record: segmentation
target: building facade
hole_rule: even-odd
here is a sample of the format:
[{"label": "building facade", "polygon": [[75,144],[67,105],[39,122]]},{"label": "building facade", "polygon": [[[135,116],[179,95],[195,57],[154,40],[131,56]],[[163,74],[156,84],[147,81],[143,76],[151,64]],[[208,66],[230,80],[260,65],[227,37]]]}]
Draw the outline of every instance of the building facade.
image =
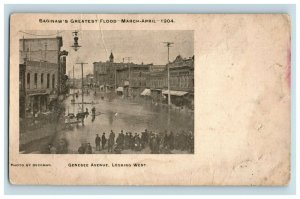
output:
[{"label": "building facade", "polygon": [[114,62],[114,58],[113,53],[111,53],[108,61],[104,62],[93,62],[94,70],[94,80],[95,84],[99,86],[101,91],[106,91],[110,90],[111,91],[115,90],[128,97],[131,96],[137,96],[147,85],[147,79],[149,71],[151,64],[143,65],[145,64],[126,63],[122,63],[124,62],[118,63]]},{"label": "building facade", "polygon": [[65,51],[61,51],[62,44],[62,37],[58,37],[54,38],[23,38],[19,40],[19,57],[20,77],[19,81],[20,87],[20,117],[24,118],[29,117],[36,117],[40,113],[49,111],[53,107],[53,103],[63,96],[67,90],[66,83],[68,78],[66,74],[66,57],[69,53]]},{"label": "building facade", "polygon": [[39,61],[57,64],[57,73],[58,77],[57,82],[57,88],[59,95],[60,93],[65,94],[66,92],[66,82],[68,78],[66,72],[66,57],[68,54],[68,52],[64,50],[61,50],[63,43],[62,37],[58,36],[54,38],[23,38],[19,40],[19,63],[21,64],[25,62],[25,60],[35,61]]},{"label": "building facade", "polygon": [[100,62],[94,62],[93,65],[93,71],[94,81],[97,86],[99,86],[102,91],[113,90],[116,86],[116,81],[115,77],[116,73],[116,68],[117,66],[115,62],[114,64],[114,57],[112,53],[111,53],[108,61],[104,62],[98,61]]},{"label": "building facade", "polygon": [[37,113],[45,112],[49,111],[52,107],[51,106],[51,101],[57,99],[57,81],[58,77],[57,64],[39,61],[26,61],[25,64],[20,65],[20,67],[25,68],[21,78],[22,78],[20,85],[20,104],[20,110],[23,110],[21,115],[24,117],[31,117],[31,116],[35,117]]},{"label": "building facade", "polygon": [[152,64],[143,65],[145,64],[124,63],[119,63],[119,66],[116,73],[117,75],[117,88],[121,87],[124,91],[123,94],[127,97],[132,97],[134,98],[140,95],[141,92],[146,88],[147,84],[147,80],[149,72],[149,68]]},{"label": "building facade", "polygon": [[178,55],[175,60],[167,65],[169,67],[170,73],[170,89],[173,90],[184,91],[192,93],[194,92],[194,57],[184,59],[179,55]]},{"label": "building facade", "polygon": [[[109,86],[119,93],[127,97],[138,97],[146,89],[151,89],[151,97],[153,101],[160,103],[168,103],[168,69],[169,67],[170,83],[170,87],[171,103],[177,106],[193,109],[194,103],[194,57],[186,58],[182,58],[179,54],[175,59],[175,60],[166,65],[141,64],[129,63],[115,63],[113,60],[113,54],[111,53],[108,62],[94,62],[94,74],[95,82],[102,88]],[[150,92],[144,92],[148,95]]]},{"label": "building facade", "polygon": [[170,87],[171,103],[177,106],[186,106],[189,108],[193,109],[194,103],[194,57],[184,59],[179,54],[172,63],[171,61],[165,68],[161,67],[161,70],[154,70],[150,71],[149,76],[149,86],[151,90],[151,95],[153,100],[160,103],[168,103],[168,93],[168,68],[169,66],[170,78]]}]

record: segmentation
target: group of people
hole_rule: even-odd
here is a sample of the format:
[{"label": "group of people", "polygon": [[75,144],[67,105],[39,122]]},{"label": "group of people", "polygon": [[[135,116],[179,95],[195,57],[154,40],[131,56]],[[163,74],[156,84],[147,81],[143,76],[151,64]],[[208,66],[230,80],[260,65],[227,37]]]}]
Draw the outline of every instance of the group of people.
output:
[{"label": "group of people", "polygon": [[60,139],[52,143],[49,143],[47,148],[45,152],[44,150],[43,153],[52,154],[67,154],[68,152],[68,142],[64,139]]},{"label": "group of people", "polygon": [[[112,129],[107,139],[104,132],[101,137],[97,133],[95,140],[95,151],[107,150],[107,152],[120,154],[123,150],[127,150],[140,151],[148,147],[149,147],[151,153],[154,154],[165,153],[169,153],[173,150],[187,151],[189,153],[194,153],[194,135],[190,130],[189,132],[182,130],[181,132],[173,133],[172,131],[168,132],[155,133],[146,129],[145,131],[140,134],[136,133],[128,132],[124,133],[122,129],[117,138],[115,133]],[[78,153],[83,154],[88,154],[92,153],[92,148],[90,143],[83,144],[78,148]]]}]

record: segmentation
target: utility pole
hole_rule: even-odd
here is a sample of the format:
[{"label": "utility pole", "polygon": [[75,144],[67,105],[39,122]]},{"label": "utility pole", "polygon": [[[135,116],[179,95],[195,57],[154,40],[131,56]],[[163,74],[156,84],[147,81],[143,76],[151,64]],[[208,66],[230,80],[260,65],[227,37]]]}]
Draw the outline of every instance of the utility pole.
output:
[{"label": "utility pole", "polygon": [[[82,113],[84,113],[84,91],[83,90],[84,90],[83,75],[83,66],[84,64],[88,64],[89,63],[85,63],[81,62],[82,63],[75,63],[81,65],[82,79],[81,77],[82,81],[82,86],[81,90],[82,90]],[[84,119],[82,119],[82,124],[84,127]]]},{"label": "utility pole", "polygon": [[47,58],[47,43],[46,41],[45,46],[44,59],[45,62]]},{"label": "utility pole", "polygon": [[115,75],[115,84],[114,89],[116,93],[117,86],[116,88],[117,84],[117,71],[116,67],[117,67],[115,63],[114,65],[115,73],[114,77]]},{"label": "utility pole", "polygon": [[73,90],[75,88],[75,84],[74,73],[74,64],[73,66]]},{"label": "utility pole", "polygon": [[130,90],[131,82],[131,64],[130,66],[131,63],[130,62],[132,58],[133,57],[124,57],[123,60],[125,59],[128,60],[129,74],[128,79],[129,83],[128,88],[129,96],[131,96],[131,88]]},{"label": "utility pole", "polygon": [[167,45],[165,47],[169,48],[168,49],[168,61],[167,65],[168,81],[168,103],[169,107],[171,105],[170,90],[170,75],[169,62],[170,64],[169,57],[169,52],[170,46],[171,48],[174,43],[172,42],[162,42]]},{"label": "utility pole", "polygon": [[72,88],[73,88],[72,98],[71,102],[74,103],[75,103],[75,95],[74,97],[75,91],[75,85],[74,72],[74,64],[73,66],[73,79],[72,84],[73,84]]}]

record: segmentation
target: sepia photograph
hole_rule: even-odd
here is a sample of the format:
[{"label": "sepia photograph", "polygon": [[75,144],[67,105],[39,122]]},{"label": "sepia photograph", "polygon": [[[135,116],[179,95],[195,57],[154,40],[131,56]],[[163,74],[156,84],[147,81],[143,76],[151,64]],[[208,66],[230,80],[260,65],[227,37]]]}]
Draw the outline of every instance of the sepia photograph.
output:
[{"label": "sepia photograph", "polygon": [[42,31],[23,30],[18,32],[19,40],[19,115],[20,119],[19,150],[20,154],[194,154],[194,32],[190,30],[71,30],[62,31],[58,30]]},{"label": "sepia photograph", "polygon": [[10,16],[9,102],[9,179],[12,184],[55,185],[210,185],[218,186],[229,185],[281,186],[290,182],[291,111],[290,93],[291,63],[291,27],[289,15],[283,14],[137,14],[15,13]]}]

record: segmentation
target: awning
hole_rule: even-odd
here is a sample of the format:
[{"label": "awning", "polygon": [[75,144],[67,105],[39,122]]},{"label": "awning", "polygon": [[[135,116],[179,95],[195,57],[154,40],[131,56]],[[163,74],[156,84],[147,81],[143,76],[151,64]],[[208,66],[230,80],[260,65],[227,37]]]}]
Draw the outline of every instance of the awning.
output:
[{"label": "awning", "polygon": [[124,86],[129,86],[129,81],[125,80],[127,81],[124,81]]},{"label": "awning", "polygon": [[162,91],[162,89],[150,89],[153,91]]},{"label": "awning", "polygon": [[146,96],[150,96],[151,94],[151,90],[149,89],[144,89],[144,91],[139,95]]},{"label": "awning", "polygon": [[123,92],[123,87],[119,87],[115,90],[118,92]]},{"label": "awning", "polygon": [[32,93],[28,94],[28,96],[37,96],[48,95],[48,93]]},{"label": "awning", "polygon": [[115,86],[113,85],[106,85],[107,88],[113,88]]},{"label": "awning", "polygon": [[[188,92],[182,91],[176,91],[170,90],[170,95],[178,96],[182,96],[188,94]],[[168,90],[164,90],[163,89],[162,94],[168,95]]]}]

